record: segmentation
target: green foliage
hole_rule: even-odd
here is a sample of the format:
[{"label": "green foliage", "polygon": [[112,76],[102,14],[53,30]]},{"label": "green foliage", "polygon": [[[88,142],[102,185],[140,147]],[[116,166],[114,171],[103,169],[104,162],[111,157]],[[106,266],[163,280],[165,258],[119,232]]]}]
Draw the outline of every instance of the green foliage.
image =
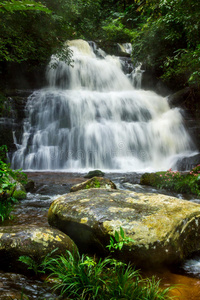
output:
[{"label": "green foliage", "polygon": [[28,256],[20,256],[19,259],[20,262],[22,262],[28,266],[27,268],[30,270],[34,270],[33,271],[37,276],[40,273],[44,273],[46,272],[42,269],[44,268],[41,268],[41,265],[37,263],[34,259]]},{"label": "green foliage", "polygon": [[169,289],[161,290],[158,283],[153,279],[146,280],[141,278],[139,271],[130,266],[110,258],[101,259],[97,261],[93,258],[83,255],[76,258],[69,252],[67,251],[65,256],[63,255],[49,261],[46,268],[51,272],[50,277],[54,282],[54,289],[59,290],[61,295],[69,297],[71,299],[108,299],[131,299],[145,300],[160,299],[169,299],[168,295]]},{"label": "green foliage", "polygon": [[101,186],[99,181],[95,176],[90,183],[86,185],[85,189],[96,188],[100,188],[100,186]]},{"label": "green foliage", "polygon": [[51,11],[45,7],[45,6],[40,3],[34,1],[24,0],[13,0],[9,1],[0,1],[0,12],[5,13],[7,12],[12,13],[16,11],[20,11],[35,10],[43,11],[46,13],[50,13]]},{"label": "green foliage", "polygon": [[[58,52],[58,56],[68,62],[68,49],[67,47],[63,49],[63,44],[68,37],[69,29],[69,23],[61,16],[56,14],[56,12],[49,14],[50,10],[45,7],[53,1],[43,1],[44,4],[37,3],[37,6],[34,1],[14,1],[12,6],[15,7],[16,2],[19,4],[19,9],[14,9],[5,13],[0,12],[0,28],[1,32],[0,41],[0,61],[15,62],[29,61],[31,66],[34,66],[40,64],[46,64],[52,54]],[[28,4],[30,2],[32,6]]]},{"label": "green foliage", "polygon": [[71,53],[68,47],[63,47],[66,40],[80,38],[91,40],[100,40],[104,43],[109,41],[114,42],[127,42],[132,41],[133,47],[133,62],[142,62],[146,67],[154,70],[156,75],[164,80],[175,88],[187,85],[199,88],[200,76],[200,63],[199,59],[200,51],[199,37],[200,33],[200,2],[195,0],[157,0],[142,1],[120,0],[116,1],[112,0],[79,0],[75,1],[67,0],[44,0],[40,2],[28,0],[0,1],[0,62],[19,62],[28,61],[31,67],[47,63],[51,55],[57,53],[57,58],[69,63],[71,62]]},{"label": "green foliage", "polygon": [[200,165],[199,165],[194,168],[187,174],[181,174],[181,173],[177,171],[173,171],[170,169],[166,172],[161,172],[149,174],[144,174],[145,176],[141,178],[141,183],[151,185],[158,188],[164,188],[168,190],[180,193],[186,193],[190,194],[191,193],[200,196]]},{"label": "green foliage", "polygon": [[[169,292],[172,288],[161,289],[159,285],[160,281],[156,281],[154,277],[146,279],[142,278],[138,270],[129,265],[108,257],[104,259],[97,260],[86,255],[74,255],[67,250],[65,255],[60,255],[56,257],[51,257],[52,253],[46,256],[41,264],[37,264],[31,257],[21,256],[19,260],[28,265],[28,269],[35,270],[33,271],[37,274],[45,272],[49,274],[48,278],[53,284],[53,289],[59,291],[61,295],[70,299],[84,300],[88,299],[101,300],[114,300],[118,299],[137,300],[159,300],[170,299]],[[129,242],[125,236],[122,228],[120,228],[120,234],[124,241],[123,244]],[[118,240],[118,247],[114,249],[121,249],[122,248]],[[115,234],[116,239],[119,240],[119,233]]]},{"label": "green foliage", "polygon": [[120,233],[119,233],[116,231],[115,230],[114,238],[112,237],[110,237],[110,244],[106,246],[108,247],[106,248],[108,248],[110,252],[114,252],[114,250],[121,250],[124,245],[135,241],[132,238],[128,237],[126,237],[124,231],[122,227],[120,227]]},{"label": "green foliage", "polygon": [[181,80],[178,78],[183,78],[184,82],[188,82],[189,85],[195,87],[200,88],[200,59],[199,61],[200,53],[200,45],[199,43],[195,49],[196,50],[184,49],[180,49],[174,52],[174,56],[170,57],[167,57],[167,58],[164,63],[164,71],[165,71],[162,77],[165,81],[172,78],[177,80],[176,81]]},{"label": "green foliage", "polygon": [[194,0],[182,0],[178,1],[174,0],[163,0],[153,1],[144,1],[138,8],[145,17],[146,15],[146,20],[141,27],[141,30],[136,30],[133,40],[133,52],[135,60],[145,63],[147,67],[154,68],[161,77],[165,80],[172,83],[172,80],[180,86],[184,86],[185,84],[194,85],[199,87],[199,45],[200,23],[199,17],[200,9],[200,3]]},{"label": "green foliage", "polygon": [[45,256],[42,262],[39,262],[37,261],[33,258],[28,256],[20,256],[18,260],[23,263],[27,265],[27,269],[33,271],[35,275],[44,274],[45,272],[46,267],[51,256],[56,252],[58,248],[56,248]]},{"label": "green foliage", "polygon": [[103,26],[104,34],[105,35],[104,38],[105,39],[109,41],[116,42],[129,42],[132,40],[133,36],[133,32],[124,25],[121,20],[121,17],[120,17],[113,19],[112,17],[110,21],[110,22]]},{"label": "green foliage", "polygon": [[119,0],[117,8],[115,6],[115,10],[111,10],[110,16],[104,20],[102,30],[103,28],[103,31],[104,39],[109,41],[116,42],[131,42],[131,41],[134,37],[135,33],[134,29],[138,28],[138,26],[142,23],[143,17],[137,11],[137,7],[136,3],[128,5],[130,4],[125,5],[125,1],[124,0],[124,5],[120,5]]},{"label": "green foliage", "polygon": [[9,164],[6,163],[6,157],[7,147],[4,145],[0,147],[0,218],[2,222],[9,217],[14,204],[16,203],[16,198],[14,197],[14,193],[16,193],[15,188],[16,190],[16,181],[26,182],[26,175],[24,174],[19,170],[14,171],[10,168]]},{"label": "green foliage", "polygon": [[13,197],[17,200],[21,200],[26,199],[26,194],[27,196],[26,192],[19,190],[15,190],[13,193]]}]

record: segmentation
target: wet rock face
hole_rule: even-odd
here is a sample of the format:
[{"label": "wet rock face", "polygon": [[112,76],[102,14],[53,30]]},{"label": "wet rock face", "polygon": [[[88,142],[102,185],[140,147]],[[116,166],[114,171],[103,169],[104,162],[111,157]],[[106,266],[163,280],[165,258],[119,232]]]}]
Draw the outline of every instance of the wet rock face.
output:
[{"label": "wet rock face", "polygon": [[58,248],[55,252],[55,255],[62,254],[66,253],[66,250],[77,252],[77,248],[73,241],[65,234],[56,229],[43,227],[31,226],[6,226],[4,227],[0,227],[0,265],[2,269],[10,270],[15,271],[26,271],[28,267],[24,264],[19,262],[18,260],[20,256],[29,256],[34,259],[37,263],[41,263],[43,258],[49,253]]},{"label": "wet rock face", "polygon": [[49,223],[69,235],[75,242],[81,252],[95,252],[99,254],[105,254],[106,245],[108,245],[110,235],[112,235],[122,227],[126,235],[132,238],[134,241],[123,247],[121,252],[117,254],[120,259],[131,261],[139,266],[146,267],[158,264],[170,264],[177,263],[194,252],[200,249],[200,205],[168,196],[159,194],[145,194],[122,190],[90,189],[64,195],[54,201],[49,209],[48,218]]},{"label": "wet rock face", "polygon": [[116,189],[116,185],[110,180],[105,178],[99,177],[94,177],[86,181],[79,184],[75,185],[71,187],[70,192],[74,192],[85,189],[96,188],[112,189]]}]

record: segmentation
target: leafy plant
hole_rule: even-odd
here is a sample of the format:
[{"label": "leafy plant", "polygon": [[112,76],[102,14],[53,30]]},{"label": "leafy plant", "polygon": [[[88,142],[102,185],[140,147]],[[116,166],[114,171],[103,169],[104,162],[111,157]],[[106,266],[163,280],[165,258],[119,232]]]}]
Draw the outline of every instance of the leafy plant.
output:
[{"label": "leafy plant", "polygon": [[37,261],[33,258],[29,256],[20,256],[18,260],[23,263],[27,265],[28,270],[32,270],[35,274],[36,275],[43,273],[44,274],[45,272],[47,263],[50,257],[56,252],[58,248],[56,248],[45,256],[42,262],[39,262]]},{"label": "leafy plant", "polygon": [[134,242],[134,240],[132,238],[128,237],[126,237],[124,231],[122,227],[120,227],[120,234],[116,231],[115,230],[114,238],[112,237],[110,237],[110,244],[106,246],[109,250],[110,252],[114,252],[114,250],[121,250],[124,245],[129,243],[130,242]]},{"label": "leafy plant", "polygon": [[51,11],[45,7],[45,6],[40,3],[34,1],[24,0],[15,0],[7,1],[3,0],[5,1],[0,1],[0,12],[4,13],[7,12],[12,13],[15,11],[19,11],[36,10],[43,11],[46,13],[50,13]]},{"label": "leafy plant", "polygon": [[45,273],[45,272],[41,267],[41,265],[37,263],[34,259],[28,256],[20,256],[19,259],[20,262],[22,262],[28,266],[27,269],[32,270],[33,270],[33,271],[37,276],[38,274],[39,273]]},{"label": "leafy plant", "polygon": [[158,172],[154,174],[144,174],[141,179],[141,183],[148,184],[154,186],[158,188],[164,188],[168,190],[177,192],[186,193],[191,193],[200,196],[200,165],[198,165],[192,169],[189,173],[183,174],[177,171],[172,171],[172,169],[167,170],[169,171],[163,172]]},{"label": "leafy plant", "polygon": [[103,299],[107,300],[124,299],[136,300],[169,299],[168,295],[169,289],[161,290],[159,286],[159,282],[156,282],[154,278],[147,280],[141,278],[139,271],[129,265],[127,265],[112,258],[99,259],[98,261],[85,255],[79,256],[77,260],[68,250],[66,254],[50,260],[47,265],[47,270],[51,273],[49,277],[54,283],[54,289],[60,291],[61,295],[74,299]]},{"label": "leafy plant", "polygon": [[27,176],[19,170],[12,170],[9,165],[9,164],[6,163],[6,157],[7,147],[4,145],[0,147],[0,218],[2,222],[9,217],[10,214],[14,204],[17,202],[16,197],[15,199],[14,194],[16,187],[17,181],[19,181],[25,184]]},{"label": "leafy plant", "polygon": [[134,60],[142,62],[149,68],[153,69],[157,76],[162,78],[174,88],[181,87],[188,85],[194,86],[199,88],[199,41],[200,23],[199,19],[200,3],[194,0],[179,0],[181,1],[172,0],[144,1],[136,0],[135,2],[139,5],[138,9],[145,18],[143,20],[143,24],[141,24],[141,30],[135,29],[135,35],[133,39],[133,50]]},{"label": "leafy plant", "polygon": [[[66,251],[66,255],[60,255],[56,257],[51,257],[51,254],[46,256],[41,264],[37,264],[32,258],[23,256],[18,259],[28,265],[28,269],[32,269],[37,274],[45,272],[49,275],[47,280],[50,280],[53,284],[53,289],[59,291],[61,295],[69,299],[86,300],[114,300],[118,299],[137,300],[159,300],[170,299],[169,291],[173,288],[161,289],[159,285],[160,282],[155,280],[155,278],[143,279],[138,271],[133,267],[115,259],[108,257],[104,259],[98,259],[84,255],[77,254],[76,256],[69,251]],[[122,239],[122,245],[119,239],[119,233],[115,233],[116,242],[113,243],[113,239],[111,237],[109,249],[117,249],[121,250],[123,245],[129,242],[129,238],[125,237],[123,229],[120,227],[120,235]]]},{"label": "leafy plant", "polygon": [[85,189],[96,188],[100,188],[100,183],[98,179],[94,177],[90,183],[86,185]]}]

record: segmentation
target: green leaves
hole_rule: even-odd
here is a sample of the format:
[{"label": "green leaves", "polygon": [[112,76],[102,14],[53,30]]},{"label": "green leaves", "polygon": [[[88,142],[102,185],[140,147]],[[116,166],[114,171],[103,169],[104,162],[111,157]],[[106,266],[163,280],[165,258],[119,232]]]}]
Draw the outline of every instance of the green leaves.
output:
[{"label": "green leaves", "polygon": [[199,196],[200,196],[200,165],[199,165],[194,168],[187,174],[182,174],[177,171],[173,171],[170,169],[166,172],[160,172],[153,174],[157,176],[154,176],[155,180],[148,183],[158,188],[162,188],[180,193],[195,194]]},{"label": "green leaves", "polygon": [[2,222],[9,217],[14,204],[14,203],[18,201],[14,198],[14,194],[16,187],[16,181],[23,183],[26,183],[27,176],[19,170],[12,170],[9,165],[4,161],[6,161],[6,157],[7,147],[4,145],[0,147],[0,218]]},{"label": "green leaves", "polygon": [[7,12],[12,13],[16,11],[20,11],[35,10],[42,11],[46,13],[51,13],[51,12],[48,8],[41,4],[41,3],[29,0],[11,0],[9,1],[0,1],[0,12],[5,13]]},{"label": "green leaves", "polygon": [[[172,88],[181,88],[186,85],[190,85],[199,88],[200,84],[200,77],[199,75],[200,63],[198,59],[199,55],[198,49],[200,29],[200,21],[199,17],[200,11],[200,1],[190,0],[179,1],[175,0],[161,0],[157,1],[153,0],[145,1],[136,0],[139,5],[139,9],[146,18],[141,31],[136,30],[139,34],[133,38],[133,52],[135,60],[145,63],[147,67],[153,69],[156,73],[160,77],[168,83],[170,83]],[[194,55],[198,52],[197,58]]]},{"label": "green leaves", "polygon": [[[27,265],[29,269],[33,270],[37,275],[45,271],[48,275],[47,281],[51,280],[54,290],[58,290],[62,296],[79,300],[87,299],[94,300],[114,300],[118,299],[141,300],[161,300],[168,299],[168,293],[171,288],[164,289],[161,290],[159,286],[159,281],[156,281],[155,278],[149,279],[143,279],[138,271],[132,266],[108,257],[104,259],[98,259],[79,254],[75,256],[70,252],[66,250],[66,254],[52,257],[52,252],[45,257],[42,263],[38,263],[30,257],[22,256],[18,259]],[[122,236],[124,234],[121,229]]]},{"label": "green leaves", "polygon": [[117,232],[119,231],[115,231],[114,238],[110,236],[110,244],[106,246],[109,250],[110,252],[114,252],[116,250],[120,250],[124,247],[123,246],[131,242],[135,242],[134,241],[132,238],[128,237],[125,236],[125,233],[122,227],[120,227],[120,233]]}]

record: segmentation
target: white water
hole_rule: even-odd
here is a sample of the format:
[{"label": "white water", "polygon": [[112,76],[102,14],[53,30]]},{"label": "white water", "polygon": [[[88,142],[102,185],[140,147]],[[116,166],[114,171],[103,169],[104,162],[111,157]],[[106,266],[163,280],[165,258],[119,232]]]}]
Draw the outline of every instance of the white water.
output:
[{"label": "white water", "polygon": [[[36,91],[29,97],[27,105],[27,118],[24,123],[24,131],[22,143],[17,145],[18,149],[13,156],[12,163],[13,167],[18,168],[38,170],[75,170],[95,168],[123,171],[135,171],[147,169],[161,170],[170,168],[177,157],[191,154],[191,141],[183,126],[181,114],[177,108],[171,110],[166,99],[152,92],[139,89],[137,80],[137,90],[133,85],[131,79],[122,72],[120,61],[115,57],[107,56],[103,59],[97,58],[87,43],[83,41],[70,42],[73,53],[73,68],[62,62],[59,63],[56,69],[48,68],[47,73],[50,88]],[[52,63],[57,59],[53,56]]]},{"label": "white water", "polygon": [[193,259],[189,259],[184,262],[183,267],[184,271],[189,274],[197,277],[200,278],[200,257],[196,257],[198,256],[194,257]]}]

